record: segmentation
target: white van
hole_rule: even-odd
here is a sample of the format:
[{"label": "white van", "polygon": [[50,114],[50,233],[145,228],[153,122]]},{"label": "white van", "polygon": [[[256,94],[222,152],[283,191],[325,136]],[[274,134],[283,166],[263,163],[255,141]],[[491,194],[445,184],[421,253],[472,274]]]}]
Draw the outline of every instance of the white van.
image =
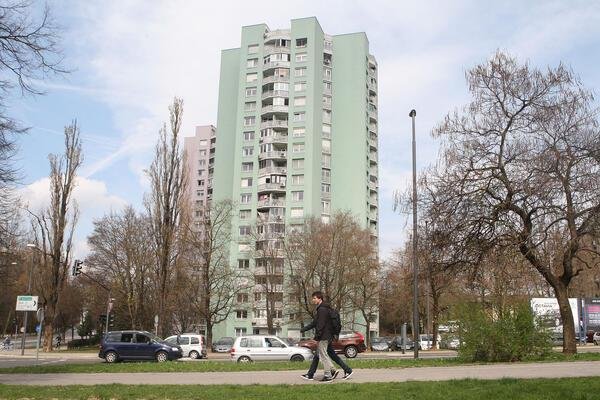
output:
[{"label": "white van", "polygon": [[[422,350],[430,350],[432,349],[433,339],[433,335],[429,334],[420,334],[419,349]],[[437,337],[436,348],[434,349],[439,349],[441,338],[439,334]]]},{"label": "white van", "polygon": [[194,359],[203,358],[207,357],[206,345],[206,341],[203,335],[196,334],[192,333],[183,333],[185,334],[171,336],[165,339],[165,341],[173,345],[177,345],[181,347],[182,351],[183,357],[188,357]]}]

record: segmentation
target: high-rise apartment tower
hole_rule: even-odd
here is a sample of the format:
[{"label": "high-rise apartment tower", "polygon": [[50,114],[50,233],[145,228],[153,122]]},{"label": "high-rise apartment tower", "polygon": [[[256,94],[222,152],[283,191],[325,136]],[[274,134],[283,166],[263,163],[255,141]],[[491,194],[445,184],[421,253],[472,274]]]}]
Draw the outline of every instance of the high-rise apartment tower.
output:
[{"label": "high-rise apartment tower", "polygon": [[[290,29],[271,30],[264,24],[242,27],[241,48],[230,49],[222,51],[217,125],[218,133],[214,174],[214,201],[232,199],[236,204],[236,212],[232,222],[234,242],[231,251],[232,265],[255,272],[255,281],[260,282],[261,260],[253,258],[253,244],[249,237],[255,225],[264,237],[302,225],[305,217],[316,216],[327,221],[335,210],[350,210],[377,241],[378,224],[377,63],[369,51],[369,42],[364,32],[331,36],[324,33],[316,18],[292,19]],[[244,296],[238,296],[241,304],[228,320],[217,327],[214,337],[266,332],[266,314],[261,305],[264,301],[258,286]],[[277,332],[287,337],[299,335],[298,327],[288,321],[282,304],[281,311],[276,310]],[[282,281],[282,299],[285,288]]]}]

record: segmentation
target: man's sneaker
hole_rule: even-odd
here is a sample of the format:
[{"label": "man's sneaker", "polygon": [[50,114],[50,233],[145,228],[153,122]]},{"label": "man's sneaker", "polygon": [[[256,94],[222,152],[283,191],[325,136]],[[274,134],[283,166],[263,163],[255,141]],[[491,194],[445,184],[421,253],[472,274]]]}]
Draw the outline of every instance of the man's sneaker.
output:
[{"label": "man's sneaker", "polygon": [[332,379],[336,379],[336,378],[339,374],[339,370],[334,370],[331,372],[332,376],[331,375]]},{"label": "man's sneaker", "polygon": [[301,375],[301,378],[307,380],[314,380],[313,376],[312,376],[308,374],[305,374]]},{"label": "man's sneaker", "polygon": [[333,378],[331,377],[324,376],[319,382],[325,383],[332,382],[333,382]]},{"label": "man's sneaker", "polygon": [[353,370],[349,371],[351,372],[345,372],[343,379],[345,380],[349,379],[352,374],[353,374]]}]

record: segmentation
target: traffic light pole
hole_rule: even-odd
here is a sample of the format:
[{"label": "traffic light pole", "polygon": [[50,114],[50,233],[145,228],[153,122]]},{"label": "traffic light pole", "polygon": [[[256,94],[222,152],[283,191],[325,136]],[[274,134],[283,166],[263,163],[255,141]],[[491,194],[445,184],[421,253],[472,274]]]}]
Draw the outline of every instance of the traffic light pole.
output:
[{"label": "traffic light pole", "polygon": [[111,293],[109,289],[108,296],[107,306],[106,313],[105,334],[105,337],[108,333],[108,330],[110,318],[110,314],[112,306],[112,302]]}]

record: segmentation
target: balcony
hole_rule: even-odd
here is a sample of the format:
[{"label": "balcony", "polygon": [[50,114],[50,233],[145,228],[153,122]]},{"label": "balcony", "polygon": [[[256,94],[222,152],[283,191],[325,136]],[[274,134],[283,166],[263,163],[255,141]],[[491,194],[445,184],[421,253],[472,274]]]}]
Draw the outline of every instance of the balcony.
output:
[{"label": "balcony", "polygon": [[274,120],[270,120],[262,121],[260,127],[261,129],[272,128],[288,128],[288,120],[282,120],[272,119]]},{"label": "balcony", "polygon": [[256,221],[257,225],[279,224],[284,224],[285,220],[284,216],[278,215],[276,216],[272,215],[271,215],[263,217],[259,216]]},{"label": "balcony", "polygon": [[258,187],[257,191],[260,192],[284,192],[285,194],[286,188],[286,184],[284,183],[267,183],[263,184],[259,184]]},{"label": "balcony", "polygon": [[321,192],[321,198],[327,200],[331,199],[331,192]]},{"label": "balcony", "polygon": [[271,61],[263,64],[263,70],[264,70],[281,67],[288,68],[290,67],[290,61]]},{"label": "balcony", "polygon": [[268,98],[277,97],[281,97],[288,98],[289,96],[289,91],[279,90],[269,90],[264,92],[263,92],[261,97],[263,100]]},{"label": "balcony", "polygon": [[[267,327],[267,318],[253,318],[252,321],[252,325],[256,327],[265,328]],[[283,319],[278,318],[274,318],[273,321],[273,325],[275,326],[279,326],[283,325]]]},{"label": "balcony", "polygon": [[288,114],[289,108],[289,106],[283,105],[268,105],[262,107],[261,112],[262,115],[269,114],[279,113]]},{"label": "balcony", "polygon": [[286,83],[290,80],[289,76],[284,76],[274,75],[272,76],[264,77],[262,83],[264,85],[271,83],[278,82],[282,82]]},{"label": "balcony", "polygon": [[289,47],[278,46],[272,45],[265,45],[263,48],[264,55],[277,54],[282,53],[289,54],[291,51]]},{"label": "balcony", "polygon": [[[279,284],[280,285],[271,285],[270,291],[273,292],[283,292],[283,285]],[[264,284],[256,284],[255,287],[254,291],[257,292],[265,292],[267,291]]]},{"label": "balcony", "polygon": [[287,168],[285,167],[267,167],[265,168],[260,168],[258,171],[258,176],[271,175],[286,175],[287,173]]},{"label": "balcony", "polygon": [[285,207],[285,198],[281,198],[283,199],[269,199],[259,200],[257,203],[257,209],[260,208],[282,207]]},{"label": "balcony", "polygon": [[263,152],[258,155],[259,160],[270,159],[288,160],[287,159],[287,151],[272,151],[268,152]]},{"label": "balcony", "polygon": [[260,138],[260,144],[267,143],[287,144],[288,139],[288,135],[277,132],[275,135],[269,136],[265,136]]}]

